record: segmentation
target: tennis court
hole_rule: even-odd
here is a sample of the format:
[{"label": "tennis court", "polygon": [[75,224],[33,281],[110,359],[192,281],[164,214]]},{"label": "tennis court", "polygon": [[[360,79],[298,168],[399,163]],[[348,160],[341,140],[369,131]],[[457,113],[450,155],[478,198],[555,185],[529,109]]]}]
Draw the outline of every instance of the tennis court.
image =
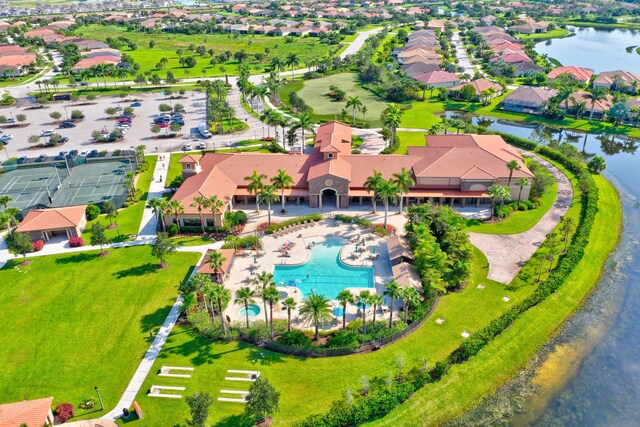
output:
[{"label": "tennis court", "polygon": [[115,199],[122,199],[122,203],[116,203],[120,207],[124,200],[126,189],[124,183],[126,173],[134,170],[127,159],[117,161],[93,162],[76,166],[71,169],[71,174],[63,184],[61,188],[53,198],[51,207],[72,206],[92,203],[98,204]]},{"label": "tennis court", "polygon": [[135,170],[135,166],[131,165],[128,159],[119,160],[87,163],[67,168],[63,161],[55,165],[49,164],[36,167],[17,167],[0,175],[0,195],[9,195],[12,199],[10,206],[23,210],[27,208],[72,206],[91,203],[100,204],[108,200],[114,201],[120,208],[126,199],[125,177],[127,172]]},{"label": "tennis court", "polygon": [[68,175],[67,168],[63,165],[58,166],[48,165],[46,166],[31,168],[19,168],[0,175],[0,195],[8,195],[12,198],[11,206],[20,209],[41,205],[49,205],[51,202],[50,196],[53,197],[64,182]]}]

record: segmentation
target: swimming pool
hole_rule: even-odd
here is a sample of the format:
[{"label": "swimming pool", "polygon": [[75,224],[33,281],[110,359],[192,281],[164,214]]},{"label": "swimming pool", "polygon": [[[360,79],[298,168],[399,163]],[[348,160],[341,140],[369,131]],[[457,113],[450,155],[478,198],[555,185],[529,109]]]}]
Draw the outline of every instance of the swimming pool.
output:
[{"label": "swimming pool", "polygon": [[248,307],[248,311],[247,309],[246,311],[244,306],[241,307],[239,311],[239,316],[243,317],[242,318],[246,317],[246,313],[248,312],[248,316],[249,318],[253,318],[257,316],[261,312],[261,308],[257,305],[253,304],[249,304]]},{"label": "swimming pool", "polygon": [[342,289],[355,287],[364,288],[373,288],[375,284],[373,267],[356,267],[348,266],[340,261],[340,251],[345,243],[344,239],[333,237],[328,237],[323,239],[312,239],[316,243],[311,249],[311,256],[309,262],[301,265],[293,266],[279,265],[275,267],[274,276],[274,281],[279,285],[296,286],[306,297],[313,292],[322,295],[333,300]]}]

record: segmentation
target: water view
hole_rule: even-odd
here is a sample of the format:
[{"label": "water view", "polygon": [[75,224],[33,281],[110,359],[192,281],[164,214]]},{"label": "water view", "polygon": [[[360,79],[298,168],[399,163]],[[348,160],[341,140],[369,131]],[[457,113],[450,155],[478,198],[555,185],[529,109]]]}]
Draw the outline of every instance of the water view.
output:
[{"label": "water view", "polygon": [[563,65],[574,65],[593,69],[596,73],[620,69],[633,72],[640,73],[640,56],[635,49],[640,46],[640,31],[625,29],[610,29],[574,27],[568,27],[575,32],[575,36],[559,39],[555,39],[541,42],[536,45],[536,51],[541,54],[546,54],[551,58],[555,59]]},{"label": "water view", "polygon": [[[640,190],[637,185],[640,180],[640,170],[636,152],[639,141],[614,135],[599,135],[555,130],[545,126],[528,126],[492,118],[473,117],[472,122],[500,131],[545,144],[569,141],[588,156],[601,155],[608,161],[605,176],[613,182],[621,193],[624,216],[624,231],[620,245],[610,261],[600,284],[583,310],[577,313],[558,336],[542,353],[551,355],[547,361],[543,375],[528,378],[528,385],[517,384],[519,377],[478,410],[484,416],[505,412],[504,400],[511,400],[511,409],[521,406],[522,395],[529,395],[522,411],[511,418],[514,425],[567,426],[602,425],[634,426],[640,418],[640,375],[636,358],[640,350],[640,335],[635,327],[640,321],[640,312],[637,308],[640,304],[640,248],[637,244],[640,240]],[[561,389],[555,389],[552,383],[560,381]],[[456,114],[448,111],[449,118]],[[467,420],[478,420],[472,416]]]}]

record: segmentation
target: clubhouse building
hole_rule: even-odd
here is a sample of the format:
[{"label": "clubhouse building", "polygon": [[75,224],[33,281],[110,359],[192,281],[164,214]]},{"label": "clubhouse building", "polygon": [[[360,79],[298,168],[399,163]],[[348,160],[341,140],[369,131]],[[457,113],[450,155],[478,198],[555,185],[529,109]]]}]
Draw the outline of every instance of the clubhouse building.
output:
[{"label": "clubhouse building", "polygon": [[[352,131],[350,126],[335,121],[320,126],[317,132],[313,152],[309,154],[219,153],[207,153],[203,155],[186,155],[180,160],[184,182],[171,199],[181,201],[185,212],[179,216],[182,226],[200,226],[198,210],[191,206],[195,197],[201,196],[210,197],[215,195],[226,204],[222,212],[233,209],[236,204],[248,206],[255,203],[256,196],[248,188],[249,183],[245,178],[255,172],[266,175],[265,185],[282,168],[293,178],[293,185],[284,192],[288,204],[307,204],[311,208],[331,207],[345,211],[352,205],[371,204],[373,193],[364,188],[367,178],[377,171],[387,180],[404,168],[410,171],[415,184],[404,196],[404,205],[430,202],[455,206],[479,206],[490,202],[490,196],[485,192],[491,184],[507,185],[510,171],[505,164],[515,159],[522,168],[513,172],[510,186],[513,199],[517,198],[521,189],[515,184],[522,176],[531,182],[534,176],[524,163],[518,151],[496,135],[426,135],[426,146],[408,148],[408,155],[372,155],[351,154]],[[529,197],[530,184],[522,188],[522,200]],[[207,226],[213,226],[213,218],[204,210]],[[165,214],[167,223],[175,221],[173,214]],[[214,219],[219,226],[222,222],[222,213]]]}]

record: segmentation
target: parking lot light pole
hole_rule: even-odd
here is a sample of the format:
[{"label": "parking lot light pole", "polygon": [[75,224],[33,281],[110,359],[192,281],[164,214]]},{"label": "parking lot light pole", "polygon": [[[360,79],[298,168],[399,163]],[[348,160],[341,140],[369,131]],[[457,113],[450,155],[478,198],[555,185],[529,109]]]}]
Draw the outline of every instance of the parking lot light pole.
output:
[{"label": "parking lot light pole", "polygon": [[67,108],[69,107],[65,106],[63,107],[65,111],[66,120],[68,121],[69,119],[68,112]]},{"label": "parking lot light pole", "polygon": [[99,388],[98,386],[95,386],[95,389],[98,395],[101,406],[101,410],[104,410],[104,407],[102,398],[100,393]]}]

